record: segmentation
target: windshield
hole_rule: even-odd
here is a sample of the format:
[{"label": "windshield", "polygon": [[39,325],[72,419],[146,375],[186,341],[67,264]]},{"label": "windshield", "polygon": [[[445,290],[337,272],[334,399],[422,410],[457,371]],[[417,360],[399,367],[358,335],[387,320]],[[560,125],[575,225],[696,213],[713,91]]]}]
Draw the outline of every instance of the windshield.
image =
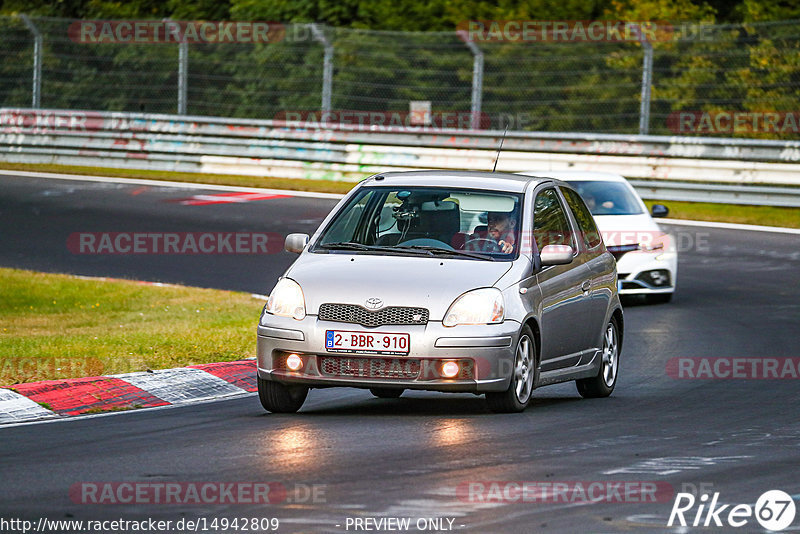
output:
[{"label": "windshield", "polygon": [[346,251],[350,253],[391,253],[407,255],[443,255],[466,259],[510,260],[517,256],[518,248],[519,219],[521,196],[513,193],[492,193],[474,190],[424,187],[395,188],[387,187],[368,187],[362,189],[337,213],[314,246],[312,252]]},{"label": "windshield", "polygon": [[567,181],[571,186],[576,189],[586,203],[592,215],[634,215],[644,213],[638,199],[626,183],[602,181]]}]

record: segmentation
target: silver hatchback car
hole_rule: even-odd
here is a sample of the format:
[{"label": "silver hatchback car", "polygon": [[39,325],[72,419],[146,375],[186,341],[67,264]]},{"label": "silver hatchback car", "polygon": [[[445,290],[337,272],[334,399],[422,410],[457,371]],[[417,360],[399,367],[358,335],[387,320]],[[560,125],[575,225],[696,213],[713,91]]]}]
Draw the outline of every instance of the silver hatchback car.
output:
[{"label": "silver hatchback car", "polygon": [[367,388],[378,398],[396,398],[408,389],[485,394],[490,409],[499,413],[525,410],[535,387],[574,380],[582,397],[606,397],[616,385],[623,335],[623,316],[618,296],[615,260],[605,247],[590,212],[575,190],[563,182],[547,178],[483,172],[416,171],[383,173],[365,179],[343,198],[312,237],[295,233],[286,237],[285,250],[301,254],[274,287],[261,315],[257,338],[258,386],[261,403],[270,412],[296,412],[302,405],[310,389],[340,386]]}]

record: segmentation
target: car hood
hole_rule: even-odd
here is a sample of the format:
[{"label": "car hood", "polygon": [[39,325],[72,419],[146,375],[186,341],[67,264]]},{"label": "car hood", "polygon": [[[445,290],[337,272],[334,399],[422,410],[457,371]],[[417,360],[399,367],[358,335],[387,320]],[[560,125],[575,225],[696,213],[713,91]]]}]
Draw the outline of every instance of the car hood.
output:
[{"label": "car hood", "polygon": [[634,215],[602,215],[594,216],[595,220],[607,247],[652,242],[664,233],[648,213]]},{"label": "car hood", "polygon": [[424,307],[428,309],[430,320],[440,321],[454,299],[466,291],[481,287],[490,287],[512,267],[513,263],[434,257],[385,256],[364,254],[314,254],[305,252],[287,271],[286,276],[297,282],[303,290],[307,314],[316,315],[320,305],[324,303],[340,303],[364,306],[367,299],[376,298],[383,300],[383,307],[394,306]]}]

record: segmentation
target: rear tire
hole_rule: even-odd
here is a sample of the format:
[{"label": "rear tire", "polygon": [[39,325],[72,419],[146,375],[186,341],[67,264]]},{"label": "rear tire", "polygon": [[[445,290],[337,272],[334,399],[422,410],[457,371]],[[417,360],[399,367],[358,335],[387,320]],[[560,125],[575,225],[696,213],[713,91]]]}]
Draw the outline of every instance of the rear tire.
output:
[{"label": "rear tire", "polygon": [[538,380],[538,365],[536,353],[536,342],[530,327],[525,325],[521,331],[516,350],[514,368],[509,387],[505,392],[486,392],[486,399],[489,409],[497,413],[516,413],[524,411],[531,401],[533,391]]},{"label": "rear tire", "polygon": [[304,402],[308,393],[308,388],[301,386],[289,386],[273,381],[265,380],[257,376],[259,398],[264,409],[273,413],[293,413],[297,412]]},{"label": "rear tire", "polygon": [[405,389],[399,388],[370,388],[369,390],[371,394],[378,398],[386,399],[390,399],[399,398],[403,393]]},{"label": "rear tire", "polygon": [[619,357],[621,350],[618,322],[616,318],[612,317],[607,325],[604,336],[601,364],[597,377],[576,380],[576,386],[579,393],[583,398],[600,398],[609,396],[613,391],[617,381],[619,365]]}]

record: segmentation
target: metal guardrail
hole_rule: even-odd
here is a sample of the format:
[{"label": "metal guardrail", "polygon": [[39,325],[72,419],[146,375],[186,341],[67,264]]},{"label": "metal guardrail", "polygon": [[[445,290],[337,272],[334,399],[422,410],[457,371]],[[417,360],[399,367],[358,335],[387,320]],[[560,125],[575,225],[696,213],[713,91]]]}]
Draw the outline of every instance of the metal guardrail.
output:
[{"label": "metal guardrail", "polygon": [[[280,177],[356,181],[369,174],[390,170],[427,169],[492,169],[502,131],[372,127],[319,123],[122,113],[1,108],[0,113],[0,159],[11,162],[80,165]],[[607,171],[627,176],[647,198],[787,206],[800,206],[800,189],[784,186],[800,186],[800,141],[782,141],[595,134],[564,134],[533,132],[508,132],[496,170],[509,172],[575,170]]]},{"label": "metal guardrail", "polygon": [[664,181],[660,182],[636,180],[629,180],[643,199],[653,199],[675,201],[721,203],[786,207],[800,207],[800,188],[755,186],[745,185],[722,185]]}]

